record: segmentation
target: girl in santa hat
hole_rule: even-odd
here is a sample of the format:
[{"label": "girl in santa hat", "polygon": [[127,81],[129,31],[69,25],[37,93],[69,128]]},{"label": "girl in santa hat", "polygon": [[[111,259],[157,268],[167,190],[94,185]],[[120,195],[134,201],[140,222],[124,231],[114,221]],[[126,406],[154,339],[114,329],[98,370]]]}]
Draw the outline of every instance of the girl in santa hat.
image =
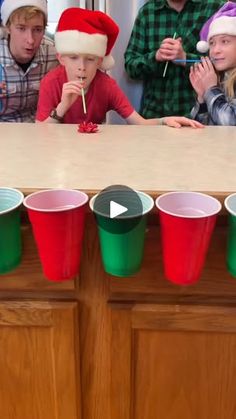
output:
[{"label": "girl in santa hat", "polygon": [[190,70],[190,81],[197,95],[197,101],[191,113],[193,118],[207,125],[236,125],[236,3],[229,1],[217,11],[205,24],[202,29],[200,34],[201,40],[197,45],[197,49],[203,53],[209,49],[209,57],[202,58],[200,63],[195,63]]}]

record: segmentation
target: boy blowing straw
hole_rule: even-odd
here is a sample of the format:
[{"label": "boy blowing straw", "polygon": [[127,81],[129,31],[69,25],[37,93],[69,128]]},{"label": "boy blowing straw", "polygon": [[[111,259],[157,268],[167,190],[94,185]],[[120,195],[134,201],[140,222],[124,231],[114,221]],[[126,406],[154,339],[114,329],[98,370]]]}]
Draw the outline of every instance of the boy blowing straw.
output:
[{"label": "boy blowing straw", "polygon": [[[112,67],[114,62],[111,52],[119,32],[117,24],[106,14],[102,12],[76,8],[67,8],[60,17],[55,37],[55,45],[58,55],[60,66],[48,73],[46,77],[41,82],[36,120],[39,122],[56,123],[60,122],[77,124],[83,122],[104,123],[107,111],[114,110],[130,124],[167,125],[172,127],[189,126],[196,128],[203,126],[199,123],[184,117],[168,117],[157,119],[145,119],[135,111],[127,98],[114,79],[104,72]],[[82,94],[84,94],[86,103],[86,114],[85,114]]]}]

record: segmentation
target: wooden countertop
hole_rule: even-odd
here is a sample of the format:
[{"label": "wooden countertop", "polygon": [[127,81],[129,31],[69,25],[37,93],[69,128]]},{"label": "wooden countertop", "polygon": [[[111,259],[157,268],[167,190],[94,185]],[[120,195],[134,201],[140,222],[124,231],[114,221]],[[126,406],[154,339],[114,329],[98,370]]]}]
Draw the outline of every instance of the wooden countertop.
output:
[{"label": "wooden countertop", "polygon": [[84,190],[88,192],[98,191],[112,184],[123,184],[130,187],[146,191],[160,192],[172,190],[193,190],[219,194],[236,191],[236,127],[208,127],[196,130],[188,128],[174,129],[166,127],[152,126],[101,125],[99,134],[78,134],[76,125],[42,124],[0,123],[0,186],[16,187],[25,192],[46,188],[72,188]]}]

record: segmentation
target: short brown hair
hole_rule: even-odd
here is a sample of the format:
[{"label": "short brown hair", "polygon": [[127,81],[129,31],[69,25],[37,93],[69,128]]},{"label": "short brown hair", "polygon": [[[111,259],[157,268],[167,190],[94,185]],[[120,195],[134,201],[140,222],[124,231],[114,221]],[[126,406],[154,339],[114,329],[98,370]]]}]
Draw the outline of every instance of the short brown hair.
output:
[{"label": "short brown hair", "polygon": [[9,27],[16,17],[22,17],[27,21],[37,16],[43,16],[44,25],[44,29],[46,27],[47,23],[47,19],[45,15],[41,10],[34,6],[23,6],[25,7],[21,7],[13,11],[8,20],[6,24],[6,26],[8,26]]}]

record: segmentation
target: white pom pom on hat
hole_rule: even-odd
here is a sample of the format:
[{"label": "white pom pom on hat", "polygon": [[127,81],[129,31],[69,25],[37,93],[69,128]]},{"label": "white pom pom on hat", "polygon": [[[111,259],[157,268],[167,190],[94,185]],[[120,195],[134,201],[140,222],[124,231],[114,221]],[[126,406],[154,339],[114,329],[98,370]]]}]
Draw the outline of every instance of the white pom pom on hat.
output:
[{"label": "white pom pom on hat", "polygon": [[201,53],[206,53],[209,49],[209,43],[206,41],[201,40],[203,41],[198,41],[196,47],[197,51],[199,51]]}]

